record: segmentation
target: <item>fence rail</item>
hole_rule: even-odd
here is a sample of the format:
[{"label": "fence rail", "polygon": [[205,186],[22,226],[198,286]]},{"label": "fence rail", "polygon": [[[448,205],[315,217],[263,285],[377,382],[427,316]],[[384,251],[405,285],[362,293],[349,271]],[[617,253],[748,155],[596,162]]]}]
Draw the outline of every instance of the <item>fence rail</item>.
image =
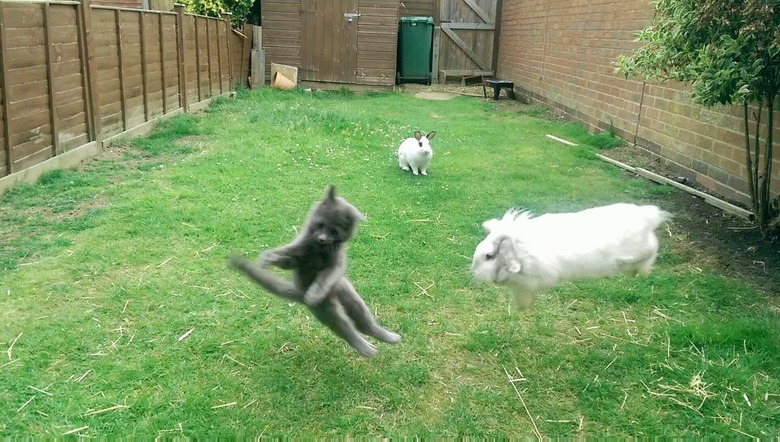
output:
[{"label": "fence rail", "polygon": [[236,84],[246,84],[249,52],[251,45],[251,27],[246,27],[243,33],[232,31],[228,13],[219,19],[184,13],[183,6],[177,5],[174,12],[166,12],[90,5],[89,0],[46,2],[5,2],[0,0],[0,154],[0,192],[20,179],[31,180],[50,168],[68,166],[99,151],[107,140],[120,135],[130,135],[149,130],[161,117],[201,109],[213,98],[231,93]]}]

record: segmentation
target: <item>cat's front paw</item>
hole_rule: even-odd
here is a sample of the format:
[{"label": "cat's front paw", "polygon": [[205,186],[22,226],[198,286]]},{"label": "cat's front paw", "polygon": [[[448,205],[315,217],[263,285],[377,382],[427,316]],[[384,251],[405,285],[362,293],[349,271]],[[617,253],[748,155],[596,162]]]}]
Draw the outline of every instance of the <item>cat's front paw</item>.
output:
[{"label": "cat's front paw", "polygon": [[324,300],[326,293],[323,293],[321,286],[317,284],[313,284],[304,294],[304,303],[308,306],[315,306],[319,304]]},{"label": "cat's front paw", "polygon": [[279,261],[279,256],[274,252],[264,252],[259,256],[258,263],[261,267],[267,267],[274,264]]}]

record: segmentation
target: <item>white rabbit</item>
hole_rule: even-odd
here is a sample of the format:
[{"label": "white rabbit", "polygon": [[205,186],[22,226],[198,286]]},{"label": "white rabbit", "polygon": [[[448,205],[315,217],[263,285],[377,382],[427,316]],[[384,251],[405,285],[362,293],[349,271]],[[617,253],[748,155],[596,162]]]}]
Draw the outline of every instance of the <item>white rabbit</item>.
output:
[{"label": "white rabbit", "polygon": [[430,140],[436,135],[436,131],[429,132],[424,138],[420,131],[414,131],[414,137],[408,138],[401,143],[398,149],[398,158],[400,168],[404,170],[411,170],[414,175],[418,175],[418,171],[423,175],[427,175],[427,169],[433,157],[433,151],[430,145]]},{"label": "white rabbit", "polygon": [[482,224],[488,236],[476,247],[472,263],[472,272],[477,280],[508,287],[516,305],[521,309],[530,308],[536,295],[562,282],[591,277],[609,276],[621,273],[631,276],[649,274],[657,256],[658,244],[655,230],[672,215],[652,205],[639,206],[621,203],[570,213],[547,214],[534,218],[527,212],[508,211],[502,219],[492,219]]}]

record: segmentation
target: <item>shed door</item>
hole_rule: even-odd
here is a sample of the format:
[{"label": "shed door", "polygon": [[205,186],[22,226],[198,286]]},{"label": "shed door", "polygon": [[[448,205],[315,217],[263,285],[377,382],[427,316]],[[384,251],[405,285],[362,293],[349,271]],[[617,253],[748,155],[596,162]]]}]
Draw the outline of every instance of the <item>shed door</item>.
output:
[{"label": "shed door", "polygon": [[494,40],[495,36],[496,10],[496,0],[440,0],[440,20],[442,32],[439,55],[439,70],[446,70],[455,75],[465,75],[492,74]]},{"label": "shed door", "polygon": [[[356,83],[358,11],[358,0],[301,0],[302,12],[301,65],[300,80],[311,81]],[[355,14],[351,20],[349,14]]]}]

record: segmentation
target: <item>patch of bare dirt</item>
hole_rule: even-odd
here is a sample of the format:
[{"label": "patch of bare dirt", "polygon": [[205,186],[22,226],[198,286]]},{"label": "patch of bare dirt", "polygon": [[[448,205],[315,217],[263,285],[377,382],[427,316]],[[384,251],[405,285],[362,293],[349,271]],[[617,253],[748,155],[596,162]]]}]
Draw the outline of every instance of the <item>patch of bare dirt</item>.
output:
[{"label": "patch of bare dirt", "polygon": [[81,168],[88,168],[91,163],[102,161],[112,161],[120,163],[129,170],[137,169],[141,165],[149,161],[144,156],[140,154],[138,150],[125,144],[116,143],[111,145],[95,156],[91,158],[82,165]]},{"label": "patch of bare dirt", "polygon": [[447,92],[419,92],[413,95],[419,99],[436,100],[441,100],[439,101],[449,100],[458,97],[459,95]]},{"label": "patch of bare dirt", "polygon": [[59,222],[63,220],[82,217],[95,209],[106,207],[109,203],[109,199],[106,195],[98,194],[92,198],[81,201],[70,210],[56,211],[51,207],[44,205],[39,205],[15,209],[14,212],[15,216],[31,219],[37,216],[41,217],[48,222]]},{"label": "patch of bare dirt", "polygon": [[197,150],[202,150],[205,146],[208,140],[209,140],[209,136],[205,135],[191,135],[187,136],[184,136],[173,141],[173,144],[178,145],[187,146],[197,148]]},{"label": "patch of bare dirt", "polygon": [[430,85],[409,83],[399,85],[398,87],[401,92],[413,94],[424,93],[445,93],[457,95],[479,97],[484,99],[483,90],[481,84],[465,86],[458,84],[434,84]]},{"label": "patch of bare dirt", "polygon": [[[656,203],[674,214],[673,221],[676,229],[690,248],[704,255],[697,258],[713,264],[726,275],[742,278],[767,294],[772,295],[780,293],[780,240],[776,237],[764,238],[751,221],[726,213],[697,197],[684,192],[676,192],[670,195],[656,198]],[[642,151],[630,146],[624,146],[619,148],[602,151],[603,155],[627,164],[645,169],[678,181],[703,192],[710,193],[707,189],[692,182],[684,180]],[[643,179],[632,173],[626,172],[627,179]]]}]

